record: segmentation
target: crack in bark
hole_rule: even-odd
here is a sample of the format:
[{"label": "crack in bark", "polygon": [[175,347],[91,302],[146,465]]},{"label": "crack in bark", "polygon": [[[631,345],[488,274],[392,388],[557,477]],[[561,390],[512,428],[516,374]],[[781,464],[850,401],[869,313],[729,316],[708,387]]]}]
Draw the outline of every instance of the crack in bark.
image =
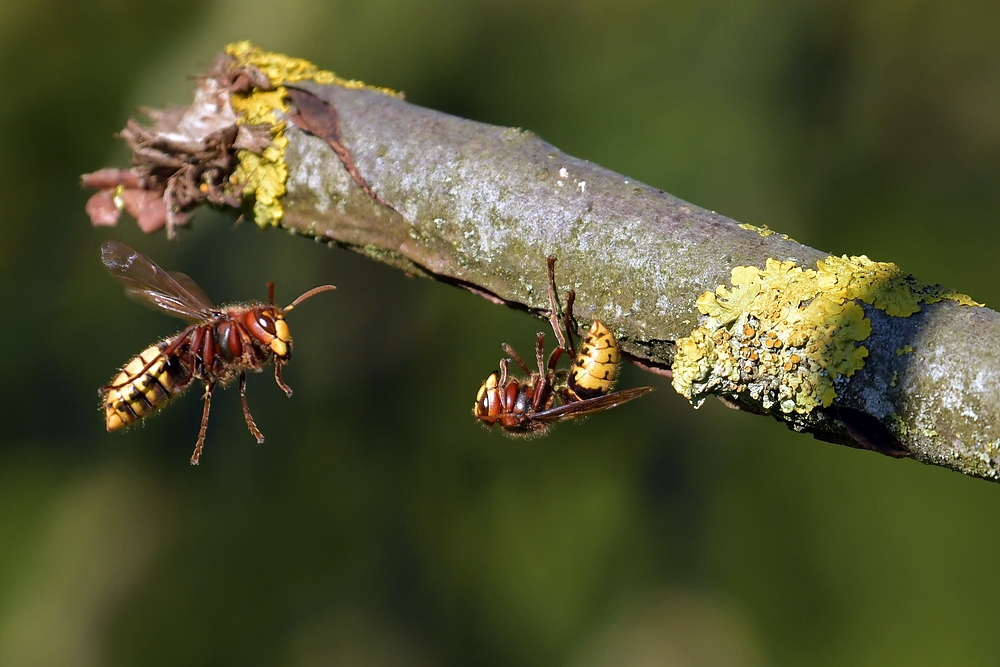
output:
[{"label": "crack in bark", "polygon": [[289,115],[289,120],[301,129],[326,141],[343,164],[355,182],[364,192],[381,206],[392,209],[371,187],[359,171],[350,154],[342,142],[339,116],[334,106],[308,92],[290,85],[286,87],[288,95],[295,107],[295,111]]}]

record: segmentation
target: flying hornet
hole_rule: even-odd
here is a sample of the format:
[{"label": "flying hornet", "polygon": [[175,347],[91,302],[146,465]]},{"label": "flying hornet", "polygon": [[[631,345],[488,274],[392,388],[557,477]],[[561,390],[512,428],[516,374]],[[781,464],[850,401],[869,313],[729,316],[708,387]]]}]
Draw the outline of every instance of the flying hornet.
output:
[{"label": "flying hornet", "polygon": [[[509,369],[510,359],[501,359],[498,371],[493,372],[480,387],[473,410],[474,416],[489,426],[498,423],[508,433],[515,436],[543,435],[556,422],[573,419],[618,406],[654,390],[650,385],[611,393],[618,376],[620,352],[617,342],[609,329],[595,319],[581,343],[579,352],[574,351],[570,324],[575,291],[567,292],[565,311],[560,324],[554,273],[555,257],[547,257],[547,268],[550,309],[549,321],[558,344],[546,361],[544,357],[544,333],[538,332],[534,351],[538,370],[532,370],[509,344],[503,343],[502,348],[527,375],[526,379],[512,376]],[[557,370],[557,363],[564,352],[574,359],[569,369]]]},{"label": "flying hornet", "polygon": [[188,275],[177,272],[166,272],[145,256],[120,242],[111,240],[102,245],[102,261],[111,275],[123,283],[129,296],[190,323],[185,329],[148,347],[124,366],[110,384],[99,389],[108,432],[115,431],[145,418],[185,391],[196,379],[204,384],[204,405],[199,433],[190,464],[197,465],[203,450],[213,390],[219,385],[225,386],[238,379],[245,422],[258,444],[265,440],[250,414],[245,392],[247,371],[259,372],[273,356],[276,383],[290,398],[293,390],[281,380],[281,369],[291,358],[293,342],[284,316],[300,303],[319,293],[335,289],[334,285],[323,285],[305,292],[284,309],[274,305],[274,284],[268,281],[268,303],[233,304],[217,307]]}]

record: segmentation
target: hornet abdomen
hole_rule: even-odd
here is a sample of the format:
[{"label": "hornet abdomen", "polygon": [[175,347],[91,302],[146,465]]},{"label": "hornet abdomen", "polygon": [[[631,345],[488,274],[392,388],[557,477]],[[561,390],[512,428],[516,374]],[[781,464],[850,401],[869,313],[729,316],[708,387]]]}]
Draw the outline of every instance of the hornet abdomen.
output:
[{"label": "hornet abdomen", "polygon": [[620,356],[618,345],[612,333],[599,321],[595,320],[583,340],[567,379],[567,388],[579,401],[607,394],[611,391],[617,379]]},{"label": "hornet abdomen", "polygon": [[190,384],[192,377],[188,370],[175,355],[164,355],[163,350],[171,343],[169,339],[150,347],[128,362],[107,388],[103,396],[108,432],[115,431],[147,416],[167,403],[172,398],[182,392]]}]

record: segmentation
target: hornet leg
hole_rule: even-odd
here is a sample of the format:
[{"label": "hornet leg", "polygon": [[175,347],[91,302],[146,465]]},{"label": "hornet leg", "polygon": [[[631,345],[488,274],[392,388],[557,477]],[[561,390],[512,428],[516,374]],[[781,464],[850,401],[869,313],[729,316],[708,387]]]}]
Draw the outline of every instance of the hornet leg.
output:
[{"label": "hornet leg", "polygon": [[557,298],[554,271],[555,257],[549,256],[547,259],[548,295],[550,304],[549,315],[549,321],[560,347],[567,348],[567,342],[563,335],[562,328],[559,322],[559,308]]},{"label": "hornet leg", "polygon": [[203,449],[208,422],[211,402],[211,396],[214,389],[215,383],[213,382],[205,385],[205,393],[203,397],[204,402],[204,406],[201,424],[199,433],[195,448],[190,460],[191,465],[198,465]]},{"label": "hornet leg", "polygon": [[506,387],[507,381],[509,377],[509,360],[505,359],[501,359],[499,363],[500,369],[500,377],[498,385],[502,388]]},{"label": "hornet leg", "polygon": [[567,349],[571,357],[576,357],[573,342],[571,328],[574,318],[572,313],[575,296],[575,290],[569,290],[566,299],[566,307],[564,315],[564,322],[567,339]]},{"label": "hornet leg", "polygon": [[[537,379],[532,402],[532,410],[538,411],[549,392],[549,376],[546,371],[544,357],[544,334],[538,332],[537,336],[535,349],[536,363],[538,368]],[[558,352],[563,349],[560,345],[553,353],[551,358],[558,359]]]},{"label": "hornet leg", "polygon": [[549,367],[554,368],[559,355],[563,351],[569,352],[570,357],[575,357],[575,353],[571,329],[572,309],[575,298],[575,290],[569,290],[566,299],[566,307],[563,316],[563,322],[560,326],[558,299],[554,271],[555,258],[550,255],[547,259],[548,291],[550,306],[549,321],[559,345],[552,353],[554,358],[550,357]]},{"label": "hornet leg", "polygon": [[289,386],[282,381],[281,376],[281,364],[279,363],[277,358],[275,358],[275,380],[279,387],[285,392],[287,397],[291,398],[293,391]]},{"label": "hornet leg", "polygon": [[[514,349],[506,343],[502,343],[502,348],[524,371],[526,373],[530,375],[531,370],[524,362]],[[543,334],[537,334],[540,336]]]},{"label": "hornet leg", "polygon": [[242,404],[244,416],[248,427],[251,433],[256,440],[258,445],[264,443],[264,437],[257,427],[250,412],[246,398],[245,392],[246,386],[246,378],[245,371],[240,373],[239,388]]},{"label": "hornet leg", "polygon": [[538,368],[538,372],[541,376],[545,376],[544,347],[544,334],[539,332],[537,334],[535,350],[536,362]]},{"label": "hornet leg", "polygon": [[143,375],[153,364],[161,358],[174,354],[179,347],[190,333],[198,328],[196,324],[188,327],[177,335],[165,349],[158,356],[147,362],[143,368],[124,382],[116,385],[114,384],[103,386],[97,391],[102,396],[108,391],[112,389],[118,389],[132,382]]}]

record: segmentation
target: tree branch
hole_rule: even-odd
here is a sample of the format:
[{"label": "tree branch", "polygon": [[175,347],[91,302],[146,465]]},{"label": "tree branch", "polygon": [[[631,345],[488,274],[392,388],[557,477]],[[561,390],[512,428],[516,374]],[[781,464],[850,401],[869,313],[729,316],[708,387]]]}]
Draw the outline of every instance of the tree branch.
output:
[{"label": "tree branch", "polygon": [[[208,202],[223,206],[234,193],[254,208],[256,220],[356,251],[411,273],[459,285],[493,301],[547,317],[545,256],[557,256],[559,289],[574,289],[580,320],[600,319],[615,333],[624,352],[648,370],[674,375],[674,386],[696,404],[711,394],[740,409],[769,415],[822,439],[920,460],[988,479],[1000,478],[1000,315],[962,296],[921,283],[892,265],[868,262],[867,258],[835,258],[776,233],[741,224],[591,163],[565,155],[530,132],[478,123],[412,105],[385,91],[329,78],[314,68],[297,78],[278,56],[235,45],[218,62],[188,113],[221,120],[189,134],[185,145],[211,137],[210,150],[183,147],[184,165],[211,163],[206,178],[188,166],[178,169],[137,156],[130,172],[99,172],[84,183],[102,189],[87,206],[95,222],[110,223],[108,201],[128,210],[126,193],[145,193],[184,192],[184,204],[167,202],[177,216],[197,204],[199,187]],[[260,176],[261,163],[288,174],[275,194]],[[237,186],[219,179],[220,141],[229,146],[230,172]],[[151,131],[174,137],[182,120],[160,116]],[[249,103],[275,95],[280,103],[262,111]],[[164,141],[157,148],[176,157],[179,148]],[[182,171],[187,188],[169,187]],[[233,115],[240,117],[240,133],[229,129]]]}]

